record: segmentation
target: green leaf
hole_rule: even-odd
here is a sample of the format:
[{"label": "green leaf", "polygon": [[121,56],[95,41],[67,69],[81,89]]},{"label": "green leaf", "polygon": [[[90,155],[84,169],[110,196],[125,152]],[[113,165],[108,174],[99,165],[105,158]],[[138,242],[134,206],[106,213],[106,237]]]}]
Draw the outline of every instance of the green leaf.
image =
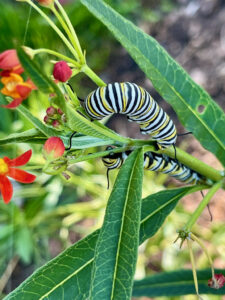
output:
[{"label": "green leaf", "polygon": [[[57,136],[61,133],[59,131],[52,129],[44,125],[40,120],[30,113],[28,109],[24,106],[22,105],[20,105],[15,109],[20,113],[29,121],[34,125],[36,129],[37,129],[41,132],[46,136]],[[4,98],[0,97],[0,104],[5,104],[5,102]],[[9,103],[8,97],[6,99]]]},{"label": "green leaf", "polygon": [[[104,139],[104,140],[90,136],[81,136],[79,137],[74,137],[72,138],[71,149],[83,149],[100,146],[109,145],[114,143],[114,140],[110,139]],[[59,136],[63,141],[65,146],[68,147],[69,145],[69,138],[64,136]],[[1,144],[1,139],[0,142]]]},{"label": "green leaf", "polygon": [[[91,278],[91,273],[94,257],[94,253],[100,230],[99,229],[69,248],[35,272],[23,283],[14,291],[5,298],[7,300],[16,299],[29,300],[32,294],[32,300],[45,299],[52,300],[61,299],[64,294],[64,299],[71,300],[86,300],[89,294]],[[198,186],[194,187],[186,187],[164,191],[148,196],[143,200],[142,213],[141,212],[140,243],[141,243],[146,239],[153,236],[155,233],[161,226],[167,216],[175,206],[179,199],[183,197],[186,194],[202,189],[202,186]],[[156,226],[151,227],[153,223],[152,220],[156,221]]]},{"label": "green leaf", "polygon": [[120,300],[130,299],[132,290],[133,280],[136,265],[139,236],[139,228],[141,208],[142,178],[143,180],[143,151],[135,150],[127,159],[125,163],[120,170],[115,183],[107,205],[105,216],[96,247],[91,286],[90,293],[90,299],[95,300],[100,300],[111,299]]},{"label": "green leaf", "polygon": [[72,107],[68,105],[67,107],[68,125],[72,130],[79,132],[83,134],[99,138],[104,140],[109,139],[123,143],[129,143],[130,139],[129,138],[125,138],[113,132],[101,124],[101,126],[96,124],[95,122],[90,122],[89,120],[82,116],[77,112]]},{"label": "green leaf", "polygon": [[17,54],[21,64],[32,80],[38,89],[44,93],[53,93],[54,91],[54,89],[51,83],[51,80],[45,75],[43,73],[40,67],[26,54],[22,48],[18,48],[17,50]]},{"label": "green leaf", "polygon": [[[193,278],[192,270],[180,270],[172,272],[165,272],[161,273],[145,278],[142,280],[134,282],[133,291],[133,297],[140,297],[144,296],[149,297],[156,297],[167,296],[165,297],[174,296],[178,296],[190,294],[196,294]],[[209,287],[207,285],[208,280],[213,277],[210,269],[202,270],[197,272],[198,281],[200,294],[204,294],[225,295],[225,285],[223,288],[216,290]],[[217,269],[214,273],[222,273],[225,275],[225,269]]]},{"label": "green leaf", "polygon": [[[108,28],[127,50],[146,75],[151,81],[156,90],[170,103],[178,115],[180,120],[187,130],[191,131],[204,147],[216,155],[221,162],[225,165],[225,140],[224,136],[225,120],[225,114],[221,109],[210,97],[207,92],[197,85],[185,71],[160,45],[157,41],[145,33],[129,21],[124,18],[101,0],[80,0],[99,20],[105,24]],[[199,108],[202,104],[204,107],[204,112],[200,113]]]},{"label": "green leaf", "polygon": [[26,54],[22,48],[18,48],[17,51],[18,56],[21,63],[25,70],[28,74],[33,82],[37,87],[38,89],[44,93],[50,94],[55,92],[57,96],[56,100],[55,101],[60,108],[66,113],[66,108],[65,101],[64,97],[59,88],[55,83],[44,74],[39,66]]},{"label": "green leaf", "polygon": [[38,130],[34,128],[20,133],[16,133],[8,135],[6,138],[0,139],[0,145],[5,144],[13,143],[17,143],[24,142],[33,138],[38,138],[43,137],[43,134]]}]

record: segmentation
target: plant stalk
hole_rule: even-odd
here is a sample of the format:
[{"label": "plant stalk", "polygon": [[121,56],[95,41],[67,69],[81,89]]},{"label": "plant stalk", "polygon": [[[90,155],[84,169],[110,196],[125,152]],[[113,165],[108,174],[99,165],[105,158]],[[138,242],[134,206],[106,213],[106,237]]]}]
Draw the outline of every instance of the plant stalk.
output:
[{"label": "plant stalk", "polygon": [[212,187],[203,199],[187,223],[184,227],[185,229],[183,230],[187,231],[191,231],[192,226],[194,225],[201,214],[202,212],[208,204],[212,197],[216,192],[222,185],[222,181],[221,181],[212,186]]}]

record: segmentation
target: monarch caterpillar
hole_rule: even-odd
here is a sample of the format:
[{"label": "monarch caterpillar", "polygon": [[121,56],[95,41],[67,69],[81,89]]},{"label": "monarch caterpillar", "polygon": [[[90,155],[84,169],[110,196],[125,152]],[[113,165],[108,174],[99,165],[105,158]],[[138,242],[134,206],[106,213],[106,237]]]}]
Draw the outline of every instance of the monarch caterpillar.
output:
[{"label": "monarch caterpillar", "polygon": [[86,98],[84,102],[85,109],[88,115],[93,119],[97,119],[99,120],[106,116],[116,113],[126,114],[128,120],[136,122],[140,125],[140,130],[142,134],[150,134],[153,140],[156,140],[157,144],[160,149],[166,148],[175,144],[177,137],[176,129],[174,123],[169,117],[145,89],[134,83],[126,82],[122,83],[114,82],[116,83],[111,83],[103,87],[100,87],[90,93]]},{"label": "monarch caterpillar", "polygon": [[[188,184],[205,183],[206,179],[201,175],[188,167],[180,163],[176,160],[169,157],[165,155],[152,152],[145,152],[144,155],[144,169],[148,170],[161,172],[169,175],[179,180]],[[127,151],[120,153],[112,153],[102,158],[103,163],[107,168],[107,172],[113,169],[120,168],[125,160],[129,155],[133,151],[129,150],[131,151]],[[110,150],[113,148],[110,146],[105,150]]]}]

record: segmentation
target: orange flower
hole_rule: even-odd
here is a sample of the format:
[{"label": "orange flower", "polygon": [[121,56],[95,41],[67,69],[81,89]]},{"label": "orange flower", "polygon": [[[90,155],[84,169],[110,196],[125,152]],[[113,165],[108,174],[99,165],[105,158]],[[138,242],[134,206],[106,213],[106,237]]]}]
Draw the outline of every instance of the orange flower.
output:
[{"label": "orange flower", "polygon": [[21,102],[27,98],[32,90],[36,88],[33,83],[29,80],[28,79],[25,83],[22,77],[18,74],[14,73],[10,73],[8,77],[2,77],[1,81],[4,85],[5,86],[1,89],[1,93],[14,99],[11,103],[7,105],[3,105],[3,107],[10,108],[14,108],[18,106]]},{"label": "orange flower", "polygon": [[13,193],[13,187],[8,178],[6,177],[8,176],[14,179],[19,182],[24,183],[32,183],[36,178],[37,177],[23,170],[14,168],[12,167],[16,167],[24,165],[30,160],[32,154],[32,150],[29,150],[18,157],[17,157],[11,160],[8,157],[0,158],[0,189],[3,199],[6,204],[11,200]]},{"label": "orange flower", "polygon": [[11,49],[5,51],[0,54],[0,69],[4,70],[1,72],[0,73],[1,76],[10,76],[8,75],[12,72],[15,73],[20,74],[24,71],[20,63],[15,49]]},{"label": "orange flower", "polygon": [[54,0],[37,0],[38,3],[43,6],[48,7],[49,7],[54,4]]}]

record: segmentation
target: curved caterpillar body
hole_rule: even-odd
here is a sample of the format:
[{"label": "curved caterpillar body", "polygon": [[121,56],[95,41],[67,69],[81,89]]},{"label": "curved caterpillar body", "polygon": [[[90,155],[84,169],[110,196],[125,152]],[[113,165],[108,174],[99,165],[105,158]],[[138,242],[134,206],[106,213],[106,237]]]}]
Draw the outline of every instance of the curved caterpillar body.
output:
[{"label": "curved caterpillar body", "polygon": [[123,83],[119,83],[115,82],[99,88],[89,94],[85,100],[85,109],[88,115],[93,119],[97,119],[99,120],[114,113],[119,113],[127,115],[128,120],[136,122],[140,125],[140,130],[142,134],[150,134],[153,140],[156,140],[160,149],[165,148],[176,143],[177,135],[174,123],[164,111],[160,108],[156,102],[146,90],[134,83],[125,82]]},{"label": "curved caterpillar body", "polygon": [[[204,183],[205,179],[203,176],[184,165],[169,157],[164,155],[159,154],[152,152],[146,152],[144,155],[144,169],[154,171],[156,171],[167,174],[185,183],[189,184]],[[104,164],[107,168],[109,170],[113,169],[120,168],[125,160],[129,155],[133,151],[128,151],[121,153],[110,153],[109,155],[102,158]],[[107,150],[113,149],[110,145]]]}]

